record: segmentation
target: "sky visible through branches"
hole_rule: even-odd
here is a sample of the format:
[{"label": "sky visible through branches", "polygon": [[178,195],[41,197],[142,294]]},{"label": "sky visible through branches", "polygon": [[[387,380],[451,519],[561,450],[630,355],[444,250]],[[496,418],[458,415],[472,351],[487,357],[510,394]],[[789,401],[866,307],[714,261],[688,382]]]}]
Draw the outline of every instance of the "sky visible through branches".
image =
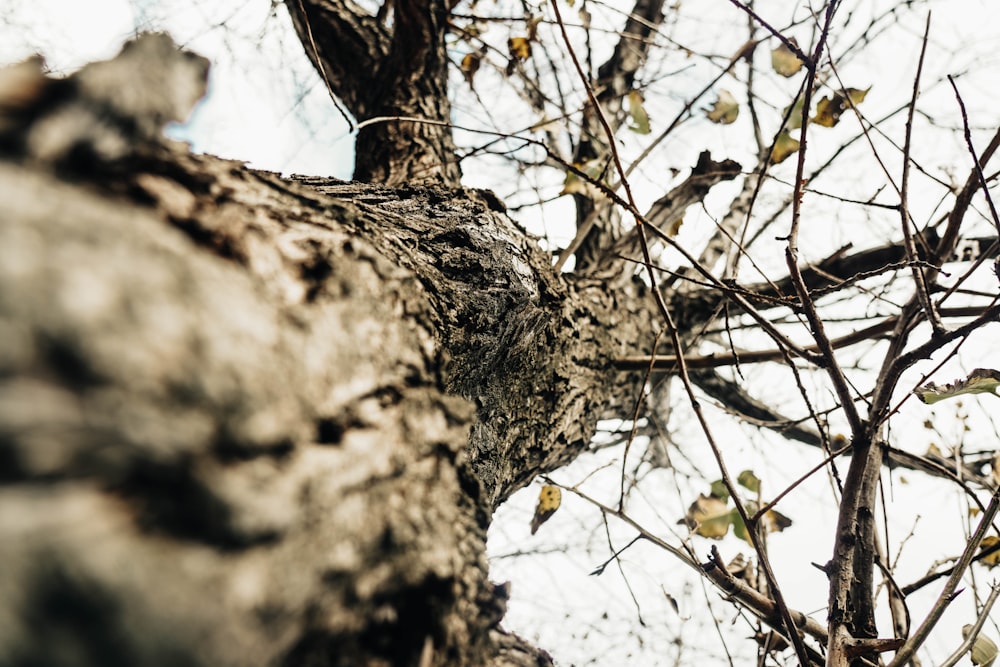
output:
[{"label": "sky visible through branches", "polygon": [[[550,650],[560,664],[751,664],[757,621],[729,604],[699,576],[649,540],[640,540],[593,573],[636,537],[636,528],[601,512],[588,497],[613,508],[625,488],[629,518],[701,562],[715,544],[725,560],[754,551],[733,534],[713,543],[678,523],[720,473],[679,383],[657,376],[651,384],[655,401],[642,399],[640,436],[626,449],[631,415],[609,423],[589,453],[551,478],[582,493],[563,492],[563,507],[533,536],[528,533],[539,485],[520,492],[497,512],[490,538],[493,578],[513,581],[507,626]],[[843,87],[869,91],[855,111],[848,107],[834,127],[809,129],[799,242],[799,265],[900,239],[899,192],[907,113],[928,15],[931,27],[913,124],[908,209],[917,229],[934,225],[948,212],[972,165],[952,78],[966,109],[972,144],[981,153],[1000,124],[1000,10],[989,0],[907,2],[844,0],[833,25],[817,97]],[[259,0],[128,2],[118,0],[17,2],[0,11],[0,63],[42,51],[55,71],[69,71],[88,61],[111,56],[137,30],[164,29],[214,62],[210,95],[186,127],[171,130],[200,149],[280,172],[350,177],[354,139],[304,56],[283,8]],[[702,204],[688,208],[675,241],[695,255],[713,238],[745,181],[758,182],[760,155],[767,154],[803,78],[777,75],[769,58],[779,42],[727,0],[669,4],[636,81],[650,133],[619,130],[615,143],[641,211],[683,180],[702,152],[741,163],[744,177],[716,186]],[[562,162],[572,162],[587,92],[576,75],[551,4],[482,0],[457,6],[451,44],[453,109],[465,185],[493,189],[554,257],[575,235],[572,187]],[[887,425],[889,445],[919,455],[935,446],[945,457],[994,451],[999,437],[996,399],[984,395],[927,407],[907,393],[927,380],[951,382],[979,366],[1000,367],[996,328],[984,327],[949,355],[952,346],[904,372],[891,403],[900,409]],[[936,564],[959,555],[974,524],[965,494],[952,483],[907,469],[881,475],[879,535],[900,584],[917,580]],[[794,523],[768,539],[768,552],[789,606],[825,622],[829,582],[820,568],[831,556],[839,493],[834,473],[826,466],[788,494],[776,508]],[[748,225],[737,228],[747,255],[724,257],[712,267],[747,284],[783,276],[798,155],[792,155],[760,179]],[[708,399],[702,402],[730,471],[752,470],[762,481],[761,499],[770,500],[822,461],[823,453],[760,428]],[[722,372],[750,393],[794,419],[809,421],[804,392],[836,445],[849,429],[827,375],[803,368],[798,380],[782,364],[745,364]],[[832,340],[895,315],[914,289],[906,271],[874,276],[815,300]],[[590,71],[609,58],[633,2],[558,0],[571,47]],[[937,665],[961,642],[959,627],[975,619],[975,596],[984,597],[995,575],[977,564],[920,657]],[[736,312],[692,343],[698,355],[773,348],[773,340]],[[808,50],[817,38],[817,23],[806,4],[771,1],[753,5],[777,29]],[[887,344],[873,337],[837,352],[852,388],[862,395],[874,385]],[[991,304],[998,288],[988,261],[971,273],[947,305],[953,308]],[[969,238],[997,236],[986,201],[977,194],[961,234]],[[730,124],[713,123],[705,114],[725,90],[739,105],[739,116]],[[801,345],[813,342],[798,315],[776,314],[776,328]],[[513,63],[508,40],[529,34],[526,16],[538,18],[530,56]],[[907,598],[915,626],[934,600],[940,586],[929,586]],[[678,251],[660,247],[654,260],[671,271],[685,265]],[[947,286],[971,269],[971,261],[945,264]],[[752,65],[736,57],[749,39],[760,40]],[[886,609],[879,607],[880,637],[892,634]],[[474,75],[461,71],[470,53],[479,59]],[[912,336],[917,343],[927,339],[931,328],[922,324]],[[997,170],[992,162],[983,170],[992,188]],[[985,631],[997,639],[999,629],[988,621]]]}]

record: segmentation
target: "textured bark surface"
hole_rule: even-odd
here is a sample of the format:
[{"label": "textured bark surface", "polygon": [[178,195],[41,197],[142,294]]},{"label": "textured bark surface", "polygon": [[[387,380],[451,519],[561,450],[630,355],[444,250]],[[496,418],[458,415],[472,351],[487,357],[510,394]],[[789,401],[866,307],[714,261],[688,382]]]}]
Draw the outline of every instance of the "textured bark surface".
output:
[{"label": "textured bark surface", "polygon": [[[638,376],[611,370],[612,356],[643,353],[653,317],[641,283],[612,295],[599,283],[568,284],[490,193],[438,187],[394,189],[321,180],[289,181],[226,161],[140,141],[130,155],[104,162],[92,151],[60,153],[51,161],[10,149],[0,166],[0,521],[0,665],[546,665],[546,654],[500,629],[507,589],[490,581],[485,558],[486,531],[494,506],[533,478],[570,460],[586,446],[597,421],[635,400]],[[18,111],[28,130],[63,107]],[[93,134],[65,144],[91,146]]]}]

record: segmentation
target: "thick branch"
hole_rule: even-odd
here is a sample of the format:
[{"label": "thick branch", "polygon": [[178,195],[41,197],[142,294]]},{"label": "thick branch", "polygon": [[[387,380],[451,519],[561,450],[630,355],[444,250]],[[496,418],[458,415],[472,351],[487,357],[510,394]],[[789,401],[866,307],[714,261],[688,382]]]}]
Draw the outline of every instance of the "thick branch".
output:
[{"label": "thick branch", "polygon": [[434,182],[457,186],[461,177],[450,128],[450,104],[448,100],[448,62],[445,46],[448,10],[445,0],[426,0],[390,3],[394,10],[390,29],[349,0],[285,0],[306,52],[330,87],[360,122],[356,150],[355,179],[363,181],[396,185]]}]

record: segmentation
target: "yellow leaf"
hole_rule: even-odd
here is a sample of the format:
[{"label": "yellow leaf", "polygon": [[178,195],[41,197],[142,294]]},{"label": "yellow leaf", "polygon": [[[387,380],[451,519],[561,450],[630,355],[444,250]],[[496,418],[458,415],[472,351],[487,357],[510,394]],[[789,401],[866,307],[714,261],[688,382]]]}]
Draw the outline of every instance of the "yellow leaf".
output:
[{"label": "yellow leaf", "polygon": [[[980,562],[992,568],[1000,564],[1000,551],[997,551],[981,559]],[[997,544],[1000,540],[1000,537],[990,535],[983,538],[980,547],[980,552],[985,551]]]},{"label": "yellow leaf", "polygon": [[[783,43],[771,52],[771,57],[772,67],[776,73],[786,78],[795,75],[802,68],[803,63],[788,46]],[[797,44],[794,39],[790,39],[791,42]]]},{"label": "yellow leaf", "polygon": [[508,39],[508,48],[511,58],[521,61],[527,60],[531,55],[531,48],[529,39],[526,37],[513,37]]},{"label": "yellow leaf", "polygon": [[627,99],[628,103],[628,112],[632,122],[629,126],[630,130],[638,134],[645,135],[651,133],[649,118],[643,106],[643,98],[640,92],[636,90],[633,90],[628,93]]},{"label": "yellow leaf", "polygon": [[700,494],[698,499],[691,505],[685,518],[687,525],[692,528],[694,533],[712,539],[721,539],[728,532],[731,521],[730,512],[725,501],[716,497]]},{"label": "yellow leaf", "polygon": [[718,124],[731,124],[736,120],[739,114],[739,106],[734,96],[728,90],[720,90],[718,97],[711,109],[707,110],[706,114],[709,120]]},{"label": "yellow leaf", "polygon": [[783,130],[778,137],[773,148],[771,157],[772,163],[777,164],[782,162],[799,149],[799,141],[791,137],[787,130]]},{"label": "yellow leaf", "polygon": [[531,534],[534,535],[539,527],[553,515],[560,506],[561,502],[561,491],[557,486],[547,485],[541,489],[533,518],[531,522]]},{"label": "yellow leaf", "polygon": [[478,53],[468,53],[462,59],[460,67],[466,80],[471,88],[473,81],[473,77],[480,67],[482,56]]}]

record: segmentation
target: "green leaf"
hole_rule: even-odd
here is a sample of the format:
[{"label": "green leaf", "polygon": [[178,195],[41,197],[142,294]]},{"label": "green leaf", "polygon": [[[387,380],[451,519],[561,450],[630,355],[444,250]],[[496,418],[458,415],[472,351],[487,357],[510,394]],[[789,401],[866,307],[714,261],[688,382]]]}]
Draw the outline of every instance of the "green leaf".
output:
[{"label": "green leaf", "polygon": [[628,93],[627,99],[628,103],[628,113],[632,122],[628,126],[630,130],[641,135],[645,135],[651,133],[649,118],[643,106],[643,97],[639,91],[633,90]]},{"label": "green leaf", "polygon": [[834,127],[839,121],[843,112],[851,106],[860,104],[865,98],[870,88],[862,90],[853,88],[849,88],[837,92],[830,96],[822,98],[817,104],[816,114],[812,120],[817,124],[826,127]]},{"label": "green leaf", "polygon": [[710,492],[712,497],[718,498],[724,501],[727,501],[729,497],[729,493],[723,480],[719,479],[711,483]]},{"label": "green leaf", "polygon": [[803,115],[804,97],[799,96],[792,108],[790,114],[787,106],[783,111],[782,114],[783,119],[787,113],[788,114],[788,118],[783,128],[788,131],[801,128],[804,114]]},{"label": "green leaf", "polygon": [[777,164],[781,163],[791,155],[798,151],[799,147],[799,141],[791,137],[787,130],[783,130],[778,137],[773,148],[771,157],[772,163]]},{"label": "green leaf", "polygon": [[738,474],[737,481],[739,484],[753,493],[759,493],[761,481],[753,472],[752,470],[745,470]]},{"label": "green leaf", "polygon": [[730,513],[730,518],[733,528],[733,532],[735,536],[751,544],[752,545],[747,527],[738,511],[734,508]]},{"label": "green leaf", "polygon": [[711,109],[708,109],[706,114],[709,120],[718,124],[731,124],[736,120],[739,114],[739,106],[737,101],[733,95],[727,90],[720,90],[718,97]]},{"label": "green leaf", "polygon": [[929,383],[912,391],[925,403],[930,404],[964,394],[973,394],[986,393],[1000,396],[996,392],[997,387],[1000,386],[1000,371],[992,369],[977,368],[971,372],[966,379],[940,386],[933,383]]},{"label": "green leaf", "polygon": [[[802,68],[803,63],[788,46],[783,43],[771,52],[771,61],[772,67],[776,73],[786,78],[795,75]],[[794,39],[791,40],[794,44]]]}]

